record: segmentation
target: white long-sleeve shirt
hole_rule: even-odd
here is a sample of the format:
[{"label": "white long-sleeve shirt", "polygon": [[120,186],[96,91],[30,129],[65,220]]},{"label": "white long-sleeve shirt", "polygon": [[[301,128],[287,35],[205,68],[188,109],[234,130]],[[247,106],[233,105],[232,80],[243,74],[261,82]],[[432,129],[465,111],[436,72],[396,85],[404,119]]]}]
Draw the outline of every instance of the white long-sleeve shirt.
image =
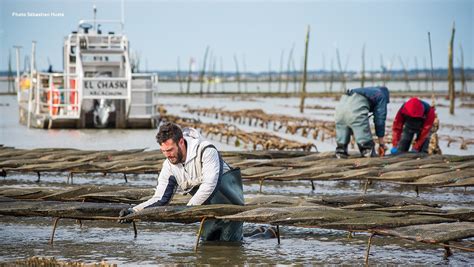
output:
[{"label": "white long-sleeve shirt", "polygon": [[158,178],[158,184],[156,187],[154,195],[148,200],[134,207],[134,211],[139,211],[149,206],[162,205],[166,205],[172,198],[178,186],[184,191],[188,191],[196,186],[200,187],[187,204],[188,206],[195,205],[201,205],[209,198],[216,188],[221,170],[223,173],[229,169],[227,165],[223,163],[222,170],[218,151],[214,148],[210,147],[204,150],[202,157],[202,164],[199,162],[201,150],[212,143],[203,141],[199,133],[194,129],[189,128],[182,131],[187,145],[186,159],[185,163],[171,164],[167,158],[164,162],[163,166]]}]

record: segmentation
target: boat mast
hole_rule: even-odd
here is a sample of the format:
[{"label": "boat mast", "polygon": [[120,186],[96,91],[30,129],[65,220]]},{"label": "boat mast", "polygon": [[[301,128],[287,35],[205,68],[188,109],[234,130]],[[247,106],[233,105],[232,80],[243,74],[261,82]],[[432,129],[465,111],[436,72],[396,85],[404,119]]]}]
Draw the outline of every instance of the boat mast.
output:
[{"label": "boat mast", "polygon": [[93,27],[94,31],[97,31],[96,26],[96,18],[97,10],[96,5],[93,5],[93,14],[94,12],[93,19]]},{"label": "boat mast", "polygon": [[124,27],[125,19],[125,15],[124,0],[122,0],[121,3],[121,32],[123,35]]}]

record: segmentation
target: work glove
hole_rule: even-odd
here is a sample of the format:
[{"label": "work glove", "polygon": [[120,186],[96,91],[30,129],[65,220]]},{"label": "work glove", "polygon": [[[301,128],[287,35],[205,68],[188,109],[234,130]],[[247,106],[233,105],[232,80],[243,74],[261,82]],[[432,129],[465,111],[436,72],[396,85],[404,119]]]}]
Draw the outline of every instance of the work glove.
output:
[{"label": "work glove", "polygon": [[131,214],[135,212],[134,211],[132,208],[125,208],[121,210],[119,214],[119,218],[118,222],[123,224],[126,223],[130,223],[134,220],[130,219],[123,219],[123,217],[127,217],[126,216]]},{"label": "work glove", "polygon": [[392,155],[398,154],[399,151],[397,147],[392,147],[390,151]]},{"label": "work glove", "polygon": [[380,144],[378,148],[378,155],[381,157],[383,157],[388,149],[388,147],[384,144]]}]

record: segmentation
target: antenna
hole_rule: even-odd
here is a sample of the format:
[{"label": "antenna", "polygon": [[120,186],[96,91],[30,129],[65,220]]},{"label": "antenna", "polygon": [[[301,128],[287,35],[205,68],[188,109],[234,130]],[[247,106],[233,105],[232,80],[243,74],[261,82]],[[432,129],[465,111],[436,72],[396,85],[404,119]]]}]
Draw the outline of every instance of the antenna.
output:
[{"label": "antenna", "polygon": [[122,0],[121,3],[121,30],[123,34],[124,29],[125,17],[125,13],[124,2],[126,1]]},{"label": "antenna", "polygon": [[20,48],[21,50],[22,46],[15,45],[14,47],[16,51],[16,71],[17,75],[16,86],[17,87],[16,89],[18,93],[20,89],[19,82],[20,84]]},{"label": "antenna", "polygon": [[96,19],[97,9],[95,3],[93,6],[93,14],[94,12],[93,21],[94,21],[93,24],[93,29],[96,30]]}]

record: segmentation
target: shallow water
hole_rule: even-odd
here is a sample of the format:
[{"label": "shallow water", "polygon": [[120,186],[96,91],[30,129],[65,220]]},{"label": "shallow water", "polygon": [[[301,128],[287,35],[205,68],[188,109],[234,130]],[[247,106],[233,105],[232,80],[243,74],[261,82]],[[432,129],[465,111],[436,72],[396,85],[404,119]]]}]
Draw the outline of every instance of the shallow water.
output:
[{"label": "shallow water", "polygon": [[[281,227],[282,238],[280,246],[275,239],[266,240],[245,238],[243,244],[203,244],[195,254],[193,250],[198,225],[171,224],[142,222],[138,224],[138,237],[134,240],[132,227],[111,222],[84,221],[82,229],[74,220],[60,220],[56,233],[54,247],[48,244],[52,229],[52,218],[19,218],[0,215],[0,263],[33,256],[46,256],[66,260],[80,260],[88,262],[98,262],[102,260],[128,266],[166,264],[213,264],[217,265],[292,264],[302,265],[315,264],[338,264],[363,265],[368,235],[359,232],[353,239],[347,239],[347,232],[330,230]],[[158,149],[154,139],[156,130],[51,130],[29,129],[19,124],[15,96],[0,96],[0,144],[22,148],[51,147],[68,147],[84,149],[134,149],[139,148]],[[385,265],[470,265],[474,260],[474,254],[453,249],[454,255],[447,260],[443,258],[444,251],[441,247],[386,237],[374,237],[369,263]],[[224,107],[231,110],[250,108],[263,108],[266,112],[299,116],[296,107],[299,99],[267,98],[250,99],[208,98],[203,99],[165,96],[161,100],[172,114],[192,116],[183,109],[185,104],[195,107]],[[311,191],[311,183],[307,181],[293,181],[287,182],[265,181],[262,193],[292,196],[316,196],[343,194],[363,194],[364,184],[357,181],[315,181],[315,190]],[[440,188],[436,189],[420,188],[420,199],[441,202],[446,209],[457,207],[474,208],[474,188]],[[15,186],[28,187],[45,186],[66,187],[67,175],[62,173],[42,173],[40,183],[36,184],[37,176],[33,174],[9,173],[6,178],[0,178],[0,186]],[[90,184],[125,185],[122,174],[75,174],[73,183],[77,185]],[[376,182],[369,187],[368,193],[394,194],[415,197],[414,187]],[[156,184],[156,175],[127,175],[127,185],[143,188],[153,188]],[[244,190],[247,197],[259,195],[259,183],[244,181]],[[451,118],[443,113],[445,121],[472,127],[472,121],[462,116]],[[333,111],[309,111],[305,116],[316,119],[321,118],[331,119]],[[309,99],[307,105],[335,105],[333,99]],[[328,140],[324,143],[316,141],[320,151],[334,150],[334,140]],[[474,146],[462,151],[453,146],[446,151],[455,154],[472,154]],[[239,150],[244,148],[217,142],[211,139],[221,150]],[[388,116],[394,116],[394,111],[401,102],[394,101],[395,105],[390,107]],[[246,130],[262,130],[256,127],[239,124],[239,128]],[[250,232],[258,225],[245,223],[244,230]],[[467,117],[471,116],[473,110],[465,109]],[[203,121],[213,122],[212,118],[201,117]],[[471,138],[474,132],[461,133]],[[301,137],[292,137],[301,141],[309,141]],[[284,138],[291,137],[280,132]]]},{"label": "shallow water", "polygon": [[[82,229],[74,220],[60,220],[55,235],[54,245],[48,244],[52,228],[52,218],[23,218],[1,217],[0,244],[2,248],[0,255],[0,262],[35,256],[50,257],[67,260],[81,260],[87,262],[97,262],[102,260],[123,265],[149,265],[174,263],[232,265],[265,264],[363,264],[368,236],[359,232],[351,239],[347,238],[347,232],[317,229],[307,229],[292,227],[281,227],[281,242],[279,246],[276,239],[259,239],[245,238],[241,244],[207,243],[200,245],[197,252],[193,252],[198,224],[137,223],[138,237],[134,239],[132,226],[108,222],[83,221]],[[429,265],[440,264],[467,265],[472,263],[472,253],[454,250],[454,255],[447,260],[443,259],[443,249],[438,246],[421,244],[389,237],[374,237],[369,260],[371,264],[392,264]],[[257,226],[253,224],[244,224],[244,231],[250,231]]]},{"label": "shallow water", "polygon": [[[0,111],[2,115],[0,122],[0,144],[22,148],[58,147],[83,149],[89,150],[124,149],[158,149],[155,139],[156,129],[53,129],[49,130],[29,128],[19,123],[18,107],[15,96],[0,95]],[[159,101],[165,106],[169,114],[193,118],[197,118],[206,123],[231,123],[227,120],[219,120],[212,117],[199,116],[187,112],[187,108],[205,108],[214,107],[228,110],[261,109],[270,114],[281,114],[298,117],[329,121],[333,120],[334,110],[317,110],[307,109],[304,114],[300,114],[298,106],[300,100],[296,98],[256,98],[215,96],[202,98],[198,97],[168,96],[162,96]],[[467,108],[457,108],[456,115],[448,115],[448,107],[438,107],[437,111],[441,122],[440,135],[469,139],[474,139],[474,123],[471,118],[474,114],[474,110]],[[315,144],[320,152],[327,151],[334,151],[336,145],[334,138],[327,138],[323,143],[320,139],[315,140],[310,137],[303,137],[299,135],[286,134],[283,129],[277,132],[273,132],[271,126],[267,129],[248,125],[248,123],[236,123],[237,127],[245,131],[268,131],[278,135],[283,138],[305,143],[311,142]],[[474,144],[468,145],[466,150],[460,149],[460,142],[455,142],[448,146],[447,140],[441,139],[440,146],[444,154],[472,155],[474,151]],[[218,149],[228,151],[249,149],[243,145],[235,146],[233,138],[229,143],[219,142],[218,138],[208,137],[210,141],[214,143]],[[317,105],[333,107],[338,103],[332,98],[310,98],[306,100],[306,105]],[[388,120],[393,119],[399,106],[403,103],[402,99],[394,99],[388,106]],[[443,123],[463,126],[465,129],[453,129],[449,127],[444,127]],[[438,103],[446,104],[447,100],[439,99]],[[392,126],[387,121],[387,130]],[[355,151],[355,147],[349,150]]]},{"label": "shallow water", "polygon": [[[52,257],[67,260],[81,260],[87,262],[97,262],[102,260],[123,265],[152,265],[165,263],[233,265],[266,264],[363,264],[368,236],[364,233],[356,233],[354,238],[348,240],[346,231],[289,227],[281,227],[281,242],[279,246],[276,239],[260,239],[244,238],[243,244],[218,244],[208,243],[201,245],[196,253],[193,250],[198,224],[185,224],[142,222],[138,223],[138,237],[134,239],[131,225],[124,225],[113,222],[93,221],[83,221],[82,229],[74,220],[63,219],[59,221],[53,246],[48,244],[52,229],[53,218],[23,218],[0,215],[0,263],[33,256]],[[443,250],[440,246],[422,244],[390,237],[375,237],[371,250],[370,262],[374,264],[447,265],[469,265],[473,259],[473,254],[454,250],[454,255],[447,260],[443,258]],[[262,193],[295,196],[317,196],[341,194],[362,194],[364,185],[356,181],[340,182],[315,181],[315,191],[311,190],[310,181],[277,182],[273,181],[265,181]],[[474,204],[474,191],[459,188],[449,189],[430,189],[421,190],[420,199],[442,202],[444,208],[459,207],[472,208]],[[138,175],[130,177],[126,185],[121,174],[100,175],[82,174],[75,177],[74,184],[102,184],[135,186],[145,188],[153,187],[156,183],[156,178],[152,175]],[[35,183],[36,175],[14,173],[0,180],[0,186],[14,186],[19,185],[23,187],[50,186],[62,187],[66,185],[66,174],[47,173],[43,174],[40,183]],[[413,188],[383,183],[375,183],[369,188],[369,193],[397,194],[415,197]],[[259,183],[245,181],[244,188],[247,197],[257,196],[259,192]],[[244,226],[244,232],[250,232],[258,226],[247,222]]]}]

